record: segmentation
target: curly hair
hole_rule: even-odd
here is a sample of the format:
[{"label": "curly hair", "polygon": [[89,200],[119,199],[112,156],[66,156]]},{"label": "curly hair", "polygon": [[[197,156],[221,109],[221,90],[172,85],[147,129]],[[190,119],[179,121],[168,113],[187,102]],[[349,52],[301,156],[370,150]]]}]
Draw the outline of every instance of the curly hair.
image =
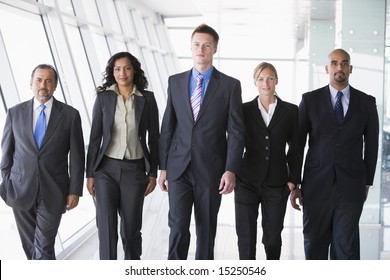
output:
[{"label": "curly hair", "polygon": [[97,87],[96,92],[98,93],[106,90],[107,88],[116,83],[113,73],[115,61],[121,58],[127,57],[131,63],[134,70],[134,83],[138,90],[142,92],[144,90],[148,87],[148,82],[143,70],[141,68],[141,64],[138,59],[128,52],[119,52],[110,57],[107,63],[106,68],[104,73],[103,71],[103,83],[101,86]]}]

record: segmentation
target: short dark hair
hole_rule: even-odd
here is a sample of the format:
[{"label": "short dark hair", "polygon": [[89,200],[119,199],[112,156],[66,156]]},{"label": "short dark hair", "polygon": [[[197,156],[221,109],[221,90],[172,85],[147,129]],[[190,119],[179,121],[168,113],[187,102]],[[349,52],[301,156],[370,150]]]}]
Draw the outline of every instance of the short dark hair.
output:
[{"label": "short dark hair", "polygon": [[217,32],[211,27],[206,24],[202,24],[197,27],[196,27],[191,36],[191,40],[192,39],[195,33],[205,33],[211,35],[214,39],[216,46],[218,45],[219,40],[219,36]]},{"label": "short dark hair", "polygon": [[31,78],[32,80],[37,69],[48,69],[52,70],[54,74],[55,82],[57,85],[58,81],[58,74],[56,70],[52,65],[48,64],[40,64],[36,66],[33,70],[31,74]]},{"label": "short dark hair", "polygon": [[101,92],[106,90],[107,88],[116,83],[115,76],[114,78],[113,72],[115,61],[121,58],[127,57],[129,60],[134,70],[134,84],[138,90],[142,92],[144,90],[148,87],[148,82],[143,70],[141,68],[141,64],[137,58],[128,52],[119,52],[110,57],[108,61],[104,72],[103,73],[103,84],[96,89],[97,92]]}]

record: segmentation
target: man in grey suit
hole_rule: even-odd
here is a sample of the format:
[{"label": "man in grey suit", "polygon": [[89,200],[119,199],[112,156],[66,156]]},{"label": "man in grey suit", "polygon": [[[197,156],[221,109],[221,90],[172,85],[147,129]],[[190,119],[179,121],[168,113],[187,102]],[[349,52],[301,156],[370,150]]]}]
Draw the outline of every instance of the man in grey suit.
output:
[{"label": "man in grey suit", "polygon": [[295,201],[299,198],[303,204],[303,227],[305,254],[306,259],[360,259],[359,221],[369,188],[373,183],[377,160],[378,150],[379,120],[374,97],[360,91],[349,85],[349,76],[352,72],[350,55],[344,49],[335,49],[329,55],[325,69],[330,79],[329,85],[304,94],[299,107],[299,115],[301,150],[302,154],[308,137],[308,150],[306,156],[301,191],[298,189],[291,193],[291,201],[294,208],[299,209],[299,205]]},{"label": "man in grey suit", "polygon": [[190,240],[190,233],[189,229],[193,206],[195,214],[196,232],[197,237],[195,259],[214,259],[214,243],[217,225],[217,217],[221,201],[221,195],[231,193],[235,187],[236,181],[235,175],[240,166],[244,143],[244,130],[241,94],[241,85],[239,81],[220,72],[212,66],[213,56],[217,50],[219,36],[215,30],[208,25],[202,24],[193,31],[191,39],[191,47],[194,65],[191,70],[169,77],[168,98],[162,124],[159,146],[160,150],[159,165],[161,170],[158,182],[163,191],[168,191],[169,201],[169,224],[170,230],[168,259],[187,259]]},{"label": "man in grey suit", "polygon": [[[56,258],[54,249],[55,239],[61,219],[63,213],[76,207],[82,192],[84,169],[84,144],[80,116],[77,110],[68,105],[56,100],[53,96],[58,80],[58,74],[52,66],[45,64],[40,64],[32,72],[30,84],[35,98],[9,108],[3,134],[1,167],[2,181],[0,188],[0,194],[3,199],[13,210],[22,245],[27,259],[39,259],[44,260]],[[41,139],[37,138],[39,131],[42,131]]]}]

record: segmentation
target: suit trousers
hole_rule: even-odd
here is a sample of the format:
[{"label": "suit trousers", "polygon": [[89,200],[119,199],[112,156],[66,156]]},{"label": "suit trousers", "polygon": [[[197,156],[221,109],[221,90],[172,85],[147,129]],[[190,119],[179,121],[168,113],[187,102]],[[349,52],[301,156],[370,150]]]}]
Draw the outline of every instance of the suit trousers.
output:
[{"label": "suit trousers", "polygon": [[190,164],[178,180],[173,181],[169,181],[168,195],[169,197],[169,215],[168,219],[170,230],[168,260],[183,260],[187,259],[190,242],[190,225],[192,213],[192,208],[194,207],[195,224],[197,237],[196,246],[195,259],[200,260],[210,260],[214,259],[214,246],[217,227],[217,218],[221,202],[221,195],[219,194],[218,185],[211,185],[207,183],[198,182],[193,175]]},{"label": "suit trousers", "polygon": [[129,260],[139,260],[142,253],[142,238],[141,233],[144,196],[148,181],[145,169],[144,159],[130,160],[120,160],[104,157],[98,169],[94,175],[95,180],[94,185],[96,196],[96,216],[99,240],[99,249],[100,259],[105,260],[112,260],[117,259],[118,225],[118,213],[120,218],[120,231],[124,253],[124,259]]},{"label": "suit trousers", "polygon": [[326,260],[329,258],[333,260],[356,260],[360,259],[360,249],[359,226],[359,222],[363,207],[364,201],[351,202],[344,198],[339,185],[334,185],[330,196],[327,200],[319,201],[310,201],[304,197],[303,202],[303,228],[305,256],[307,260]]},{"label": "suit trousers", "polygon": [[16,223],[20,237],[23,249],[28,260],[56,260],[55,249],[55,240],[63,213],[57,214],[52,214],[48,212],[43,202],[40,192],[38,191],[35,205],[30,210],[26,211],[20,210],[13,208]]},{"label": "suit trousers", "polygon": [[235,190],[235,199],[236,231],[238,239],[239,258],[242,260],[252,260],[256,259],[257,227],[257,222],[259,211],[259,205],[261,205],[261,223],[263,232],[262,241],[265,251],[267,260],[276,260],[280,259],[282,242],[281,235],[284,226],[283,225],[288,197],[290,193],[289,189],[287,185],[277,186],[272,186],[262,185],[258,191],[248,187],[242,181],[238,180]]}]

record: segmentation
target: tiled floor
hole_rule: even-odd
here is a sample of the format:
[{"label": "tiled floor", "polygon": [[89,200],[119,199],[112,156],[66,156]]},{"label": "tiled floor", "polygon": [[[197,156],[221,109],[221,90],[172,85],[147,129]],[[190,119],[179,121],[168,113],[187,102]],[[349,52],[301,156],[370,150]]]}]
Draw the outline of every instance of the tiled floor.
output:
[{"label": "tiled floor", "polygon": [[[169,229],[167,225],[167,219],[168,207],[167,194],[158,189],[145,199],[143,232],[143,252],[142,259],[147,260],[165,260],[167,256]],[[234,222],[234,209],[233,194],[223,196],[219,217],[219,221],[216,240],[215,253],[215,259],[220,260],[238,260],[237,240]],[[288,205],[282,237],[283,243],[281,260],[304,260],[302,228],[302,213],[293,209]],[[389,249],[390,237],[389,230],[379,226],[361,226],[362,259],[390,259]],[[20,243],[18,234],[13,221],[13,217],[8,207],[4,211],[1,207],[0,216],[0,233],[2,237],[0,240],[0,259],[11,259],[9,260],[25,259]],[[94,260],[99,258],[98,251],[98,240],[96,231],[78,247],[72,252],[65,257],[65,259],[78,260]],[[258,231],[257,259],[266,259],[261,241],[261,226]],[[192,239],[189,252],[189,259],[194,259],[195,251],[195,242],[194,225],[192,222],[191,227]],[[118,242],[118,259],[123,259],[120,242]],[[390,211],[390,208],[384,208],[384,215]]]},{"label": "tiled floor", "polygon": [[[169,229],[167,225],[167,221],[168,205],[165,193],[154,194],[152,200],[145,204],[143,232],[143,252],[142,259],[147,260],[166,259],[167,255]],[[233,194],[223,197],[219,215],[219,221],[216,240],[215,253],[215,259],[234,260],[238,260],[237,241],[234,224],[234,211]],[[289,209],[286,214],[285,227],[283,231],[283,243],[281,259],[304,259],[303,246],[301,216],[300,212]],[[96,233],[91,239],[67,257],[67,259],[98,259],[98,243]],[[191,241],[188,259],[194,259],[196,238],[194,233],[195,227],[193,223],[191,225]],[[261,242],[261,227],[258,230],[258,240],[260,240],[257,250],[257,259],[266,259]],[[118,248],[118,258],[122,259],[121,246],[119,243]],[[91,250],[96,252],[93,254],[87,253]],[[154,203],[159,201],[158,206]]]}]

